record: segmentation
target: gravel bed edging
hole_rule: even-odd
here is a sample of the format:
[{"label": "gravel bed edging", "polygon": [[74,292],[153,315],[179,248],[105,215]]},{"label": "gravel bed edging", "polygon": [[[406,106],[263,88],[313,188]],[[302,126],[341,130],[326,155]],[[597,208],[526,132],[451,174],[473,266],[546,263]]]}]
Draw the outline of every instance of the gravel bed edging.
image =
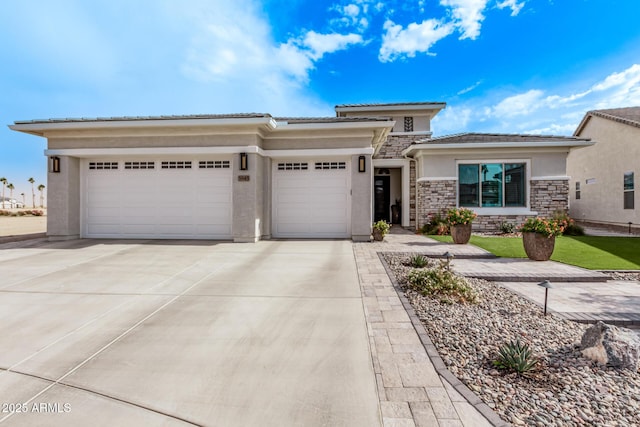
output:
[{"label": "gravel bed edging", "polygon": [[424,326],[407,298],[397,283],[395,275],[390,269],[384,257],[384,252],[378,252],[377,254],[392,284],[395,291],[403,305],[419,338],[425,349],[429,358],[438,374],[446,381],[472,405],[477,410],[483,415],[488,422],[497,427],[510,426],[511,424],[505,421],[472,391],[454,375],[447,369],[435,346],[431,340]]}]

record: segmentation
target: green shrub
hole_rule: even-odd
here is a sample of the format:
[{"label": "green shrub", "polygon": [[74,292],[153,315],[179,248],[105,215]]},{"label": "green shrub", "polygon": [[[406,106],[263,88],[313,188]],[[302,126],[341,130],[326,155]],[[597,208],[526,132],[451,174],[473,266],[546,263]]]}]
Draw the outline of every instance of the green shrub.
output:
[{"label": "green shrub", "polygon": [[408,284],[410,288],[426,296],[433,296],[445,303],[452,303],[456,302],[463,303],[477,303],[477,295],[464,278],[457,276],[445,267],[445,263],[441,263],[438,267],[429,269],[414,269],[410,271],[407,277]]},{"label": "green shrub", "polygon": [[505,343],[499,350],[499,357],[492,363],[497,367],[501,369],[509,369],[521,374],[525,374],[533,369],[537,365],[538,361],[533,355],[527,343],[522,344],[518,338],[515,342],[511,341],[509,343]]},{"label": "green shrub", "polygon": [[429,262],[427,258],[422,255],[418,254],[413,256],[410,259],[410,265],[415,268],[423,268],[427,266]]},{"label": "green shrub", "polygon": [[500,232],[503,234],[511,234],[515,232],[516,230],[516,225],[513,223],[506,222],[502,222],[500,225]]},{"label": "green shrub", "polygon": [[581,236],[585,235],[584,228],[575,223],[575,221],[564,211],[560,210],[553,213],[553,219],[566,224],[562,233],[562,235],[577,236]]}]

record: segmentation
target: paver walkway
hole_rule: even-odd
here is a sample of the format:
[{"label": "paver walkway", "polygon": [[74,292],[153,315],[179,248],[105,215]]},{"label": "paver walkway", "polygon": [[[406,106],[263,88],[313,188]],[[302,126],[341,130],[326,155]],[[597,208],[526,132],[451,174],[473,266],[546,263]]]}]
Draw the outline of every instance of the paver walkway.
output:
[{"label": "paver walkway", "polygon": [[627,325],[640,324],[640,282],[610,281],[605,274],[551,261],[541,262],[519,259],[492,258],[488,252],[475,246],[443,243],[394,227],[384,242],[354,243],[354,250],[360,281],[383,420],[384,426],[469,426],[506,425],[499,417],[462,383],[449,373],[419,320],[405,297],[396,291],[379,258],[381,252],[415,252],[431,256],[441,257],[447,252],[455,255],[451,266],[458,274],[493,280],[542,306],[544,299],[544,290],[536,284],[545,279],[551,280],[554,287],[549,294],[549,311],[571,320],[593,323],[598,320]]}]

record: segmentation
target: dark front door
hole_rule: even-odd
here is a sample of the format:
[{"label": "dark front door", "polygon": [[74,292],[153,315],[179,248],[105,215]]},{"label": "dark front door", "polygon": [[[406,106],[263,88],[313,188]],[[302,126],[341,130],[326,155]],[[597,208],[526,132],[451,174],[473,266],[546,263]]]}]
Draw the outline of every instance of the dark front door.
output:
[{"label": "dark front door", "polygon": [[390,223],[390,176],[375,176],[374,181],[374,221],[384,220]]}]

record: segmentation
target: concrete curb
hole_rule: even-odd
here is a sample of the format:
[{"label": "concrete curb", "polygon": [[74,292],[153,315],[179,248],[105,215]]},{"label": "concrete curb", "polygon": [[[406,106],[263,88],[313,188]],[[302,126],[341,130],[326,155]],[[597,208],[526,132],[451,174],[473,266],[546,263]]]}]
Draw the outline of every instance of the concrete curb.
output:
[{"label": "concrete curb", "polygon": [[45,238],[47,233],[33,233],[31,234],[27,234],[7,236],[0,236],[0,244],[5,243],[17,242],[22,241],[36,239]]},{"label": "concrete curb", "polygon": [[377,252],[378,256],[400,300],[410,319],[412,324],[420,339],[437,373],[446,381],[476,409],[486,418],[488,422],[497,427],[510,426],[511,424],[501,419],[498,414],[494,411],[486,404],[472,391],[447,369],[434,344],[430,339],[426,330],[413,308],[401,289],[383,256],[385,252]]}]

